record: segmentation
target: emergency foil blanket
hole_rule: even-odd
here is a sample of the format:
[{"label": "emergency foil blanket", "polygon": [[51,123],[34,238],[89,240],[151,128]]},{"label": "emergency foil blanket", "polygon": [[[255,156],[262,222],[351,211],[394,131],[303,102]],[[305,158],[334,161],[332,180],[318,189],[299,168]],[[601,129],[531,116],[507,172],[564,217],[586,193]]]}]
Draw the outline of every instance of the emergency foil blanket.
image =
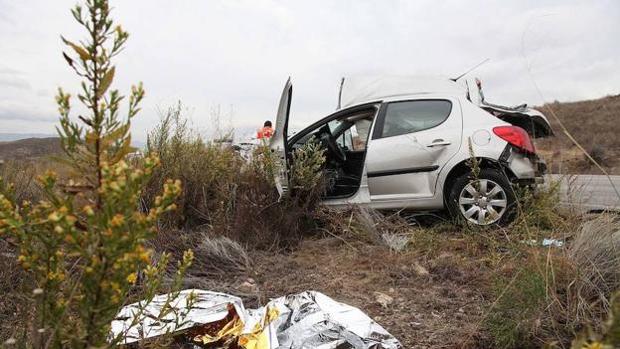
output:
[{"label": "emergency foil blanket", "polygon": [[120,339],[120,344],[129,344],[158,339],[164,335],[171,335],[176,342],[192,343],[198,348],[287,349],[308,349],[312,348],[331,349],[341,348],[362,349],[393,349],[402,348],[399,342],[382,327],[357,308],[336,301],[321,293],[314,291],[308,291],[275,299],[258,309],[245,309],[240,298],[231,295],[209,291],[192,289],[182,291],[177,295],[158,295],[150,303],[140,302],[123,307],[112,324],[111,339]]}]

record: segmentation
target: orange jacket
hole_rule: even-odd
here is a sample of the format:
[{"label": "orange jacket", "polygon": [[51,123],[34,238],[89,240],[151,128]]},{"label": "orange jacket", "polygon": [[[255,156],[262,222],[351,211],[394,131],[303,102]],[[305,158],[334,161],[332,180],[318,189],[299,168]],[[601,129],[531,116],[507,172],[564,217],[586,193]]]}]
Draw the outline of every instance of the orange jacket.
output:
[{"label": "orange jacket", "polygon": [[260,129],[259,129],[257,133],[257,138],[260,139],[268,138],[272,137],[273,133],[274,133],[273,128],[269,127],[264,127]]}]

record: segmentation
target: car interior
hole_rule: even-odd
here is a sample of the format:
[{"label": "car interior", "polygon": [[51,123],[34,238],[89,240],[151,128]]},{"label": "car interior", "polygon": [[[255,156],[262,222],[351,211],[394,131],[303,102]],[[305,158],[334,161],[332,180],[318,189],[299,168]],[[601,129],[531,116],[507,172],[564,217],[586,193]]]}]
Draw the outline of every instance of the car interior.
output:
[{"label": "car interior", "polygon": [[307,142],[314,140],[318,141],[325,150],[326,160],[323,170],[325,177],[325,198],[344,198],[352,196],[358,191],[361,181],[371,125],[376,113],[376,108],[370,108],[334,119],[319,126],[300,138],[293,146],[293,151]]}]

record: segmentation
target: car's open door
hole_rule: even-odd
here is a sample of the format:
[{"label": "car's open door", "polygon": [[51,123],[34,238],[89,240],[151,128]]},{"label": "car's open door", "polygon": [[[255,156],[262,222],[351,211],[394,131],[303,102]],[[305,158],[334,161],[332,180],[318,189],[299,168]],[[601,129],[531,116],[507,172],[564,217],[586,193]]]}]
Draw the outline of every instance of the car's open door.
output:
[{"label": "car's open door", "polygon": [[289,187],[288,178],[288,168],[287,164],[288,144],[287,138],[288,128],[288,123],[292,94],[292,85],[290,76],[284,87],[278,107],[274,133],[270,140],[270,149],[279,161],[277,170],[274,178],[277,189],[281,197],[287,195]]}]

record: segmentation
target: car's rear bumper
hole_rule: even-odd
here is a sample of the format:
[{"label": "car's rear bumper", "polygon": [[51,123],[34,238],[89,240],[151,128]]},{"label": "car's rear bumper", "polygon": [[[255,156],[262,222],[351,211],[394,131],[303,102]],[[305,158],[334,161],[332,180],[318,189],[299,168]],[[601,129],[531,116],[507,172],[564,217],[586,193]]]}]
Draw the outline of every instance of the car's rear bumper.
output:
[{"label": "car's rear bumper", "polygon": [[509,145],[507,145],[500,158],[500,163],[508,170],[512,180],[517,183],[522,184],[542,184],[544,181],[544,176],[547,170],[546,162],[535,154],[527,154]]}]

